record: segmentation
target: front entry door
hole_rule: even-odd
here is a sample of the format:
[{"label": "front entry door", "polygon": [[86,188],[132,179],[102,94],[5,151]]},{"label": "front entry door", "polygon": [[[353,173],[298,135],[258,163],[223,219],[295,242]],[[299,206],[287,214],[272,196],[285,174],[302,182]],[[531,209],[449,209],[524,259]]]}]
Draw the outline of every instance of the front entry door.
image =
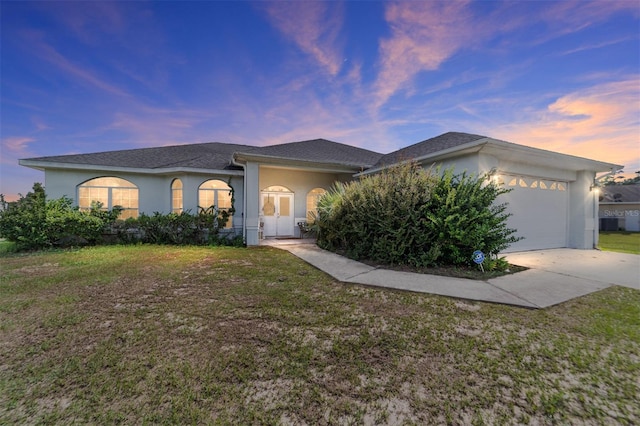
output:
[{"label": "front entry door", "polygon": [[294,221],[293,202],[294,198],[292,193],[264,192],[261,195],[261,207],[264,219],[264,233],[265,237],[293,236],[294,230]]}]

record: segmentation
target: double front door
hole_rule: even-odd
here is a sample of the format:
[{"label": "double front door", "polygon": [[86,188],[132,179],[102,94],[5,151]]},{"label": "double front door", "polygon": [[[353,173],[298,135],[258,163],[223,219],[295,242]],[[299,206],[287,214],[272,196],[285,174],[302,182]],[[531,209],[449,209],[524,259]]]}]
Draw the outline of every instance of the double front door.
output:
[{"label": "double front door", "polygon": [[271,192],[261,192],[261,209],[263,214],[264,226],[264,237],[294,236],[294,198],[293,193]]}]

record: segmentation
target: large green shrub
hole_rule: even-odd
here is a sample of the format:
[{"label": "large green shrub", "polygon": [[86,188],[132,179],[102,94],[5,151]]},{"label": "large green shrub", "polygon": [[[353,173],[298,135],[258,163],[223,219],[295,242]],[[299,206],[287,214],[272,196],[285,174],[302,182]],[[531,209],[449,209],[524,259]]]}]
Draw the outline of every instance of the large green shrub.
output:
[{"label": "large green shrub", "polygon": [[0,211],[0,237],[5,238],[10,241],[15,243],[18,249],[24,249],[39,248],[47,246],[48,240],[45,230],[46,216],[46,198],[44,189],[40,183],[35,183],[33,187],[33,191],[13,202],[6,202],[3,195],[0,200],[2,204],[2,211]]},{"label": "large green shrub", "polygon": [[455,175],[451,169],[447,170],[440,176],[439,170],[425,170],[413,163],[405,163],[350,183],[338,183],[324,196],[319,200],[317,228],[319,245],[330,250],[342,251],[356,259],[366,259],[391,264],[403,264],[421,267],[441,264],[460,265],[470,263],[473,251],[480,250],[490,255],[495,255],[519,239],[513,236],[515,230],[507,228],[506,221],[509,215],[505,213],[506,205],[495,203],[497,196],[508,191],[487,181],[486,177]]},{"label": "large green shrub", "polygon": [[38,249],[56,246],[63,246],[89,244],[94,244],[100,241],[105,225],[116,220],[119,213],[119,208],[109,212],[100,211],[100,205],[94,205],[90,211],[80,211],[68,197],[47,201],[45,191],[40,183],[35,183],[31,192],[14,202],[7,202],[0,195],[0,202],[2,206],[0,213],[0,236],[15,243],[18,250]]}]

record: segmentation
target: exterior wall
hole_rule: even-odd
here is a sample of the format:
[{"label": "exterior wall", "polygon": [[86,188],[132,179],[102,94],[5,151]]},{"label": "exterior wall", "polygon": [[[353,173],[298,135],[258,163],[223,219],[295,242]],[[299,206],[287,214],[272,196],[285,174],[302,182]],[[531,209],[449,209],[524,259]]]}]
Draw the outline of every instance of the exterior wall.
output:
[{"label": "exterior wall", "polygon": [[200,184],[209,179],[219,179],[225,182],[229,182],[235,193],[235,212],[232,226],[237,235],[242,232],[243,205],[242,201],[243,193],[243,178],[239,176],[233,176],[229,181],[229,176],[213,175],[180,174],[172,175],[149,175],[133,173],[124,173],[120,172],[112,173],[100,171],[46,170],[45,175],[45,187],[48,198],[54,199],[66,196],[70,198],[77,204],[77,188],[81,183],[94,178],[108,176],[113,176],[128,180],[139,188],[139,213],[152,214],[156,212],[167,214],[171,212],[171,184],[174,179],[178,178],[182,180],[183,186],[183,210],[198,213],[198,188]]},{"label": "exterior wall", "polygon": [[259,244],[259,200],[260,194],[259,185],[260,171],[259,164],[250,162],[245,165],[245,186],[246,196],[244,200],[246,212],[245,232],[245,243],[249,246],[254,246]]},{"label": "exterior wall", "polygon": [[[498,160],[491,156],[482,154],[471,154],[467,155],[445,160],[436,164],[441,166],[443,170],[453,167],[456,173],[466,172],[469,174],[479,175],[489,171],[493,168],[498,166]],[[428,167],[432,166],[429,164],[424,164],[424,166]]]},{"label": "exterior wall", "polygon": [[151,214],[156,211],[166,213],[171,211],[170,187],[173,177],[161,176],[153,176],[130,173],[112,173],[100,171],[47,170],[45,173],[45,185],[47,196],[51,199],[59,198],[65,196],[71,198],[77,205],[77,186],[88,180],[99,177],[112,176],[118,177],[129,181],[138,187],[139,193],[139,212],[143,213]]},{"label": "exterior wall", "polygon": [[598,196],[597,192],[590,189],[595,177],[595,172],[581,171],[577,173],[576,180],[571,183],[569,190],[570,203],[569,218],[569,247],[580,249],[592,249],[596,247],[598,242],[598,223],[596,219],[597,212]]},{"label": "exterior wall", "polygon": [[[599,217],[601,224],[605,221],[612,221],[615,226],[615,230],[621,230],[637,232],[640,231],[640,203],[622,202],[600,202],[599,207]],[[601,226],[601,228],[605,228],[605,226]]]},{"label": "exterior wall", "polygon": [[347,181],[352,180],[351,175],[344,175],[329,173],[323,173],[261,167],[260,169],[259,190],[261,191],[270,186],[279,185],[284,186],[291,190],[294,194],[294,217],[299,218],[306,217],[306,196],[312,189],[320,187],[329,190],[333,183],[337,181]]}]

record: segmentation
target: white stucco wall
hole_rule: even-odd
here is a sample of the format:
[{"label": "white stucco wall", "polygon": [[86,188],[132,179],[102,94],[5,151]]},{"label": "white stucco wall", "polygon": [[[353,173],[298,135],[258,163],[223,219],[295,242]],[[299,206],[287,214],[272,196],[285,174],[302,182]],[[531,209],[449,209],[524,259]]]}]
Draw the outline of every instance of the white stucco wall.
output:
[{"label": "white stucco wall", "polygon": [[150,215],[156,212],[167,214],[171,212],[171,184],[175,178],[181,179],[183,186],[183,210],[194,214],[198,212],[198,187],[205,181],[211,179],[218,179],[229,183],[235,192],[235,212],[232,225],[238,235],[242,233],[242,224],[243,206],[242,199],[244,190],[242,177],[236,176],[231,177],[217,174],[208,175],[202,174],[151,175],[136,173],[92,171],[54,170],[45,171],[45,190],[49,199],[54,199],[66,196],[70,198],[77,204],[77,186],[84,182],[97,177],[113,176],[128,180],[139,188],[139,213],[145,213]]},{"label": "white stucco wall", "polygon": [[260,174],[259,187],[261,191],[270,186],[279,185],[284,186],[291,190],[294,194],[294,217],[306,217],[306,199],[308,192],[315,188],[321,187],[328,191],[335,181],[345,181],[352,180],[351,175],[342,175],[334,173],[323,173],[284,169],[278,169],[270,167],[260,167]]}]

